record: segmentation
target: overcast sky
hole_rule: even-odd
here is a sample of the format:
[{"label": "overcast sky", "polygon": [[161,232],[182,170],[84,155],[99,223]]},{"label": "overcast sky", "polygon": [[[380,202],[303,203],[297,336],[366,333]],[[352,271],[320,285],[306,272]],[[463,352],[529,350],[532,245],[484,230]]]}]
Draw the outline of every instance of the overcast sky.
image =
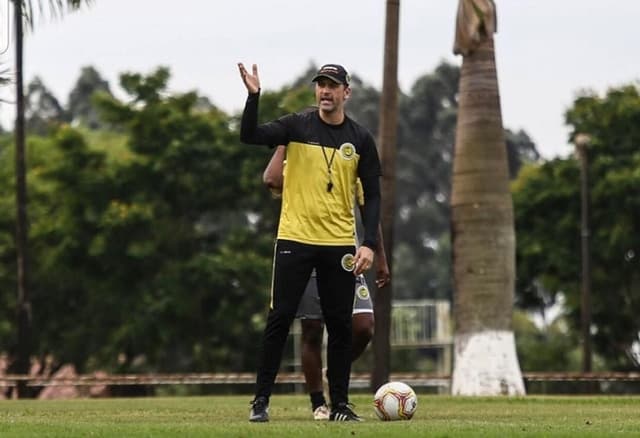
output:
[{"label": "overcast sky", "polygon": [[[225,1],[203,0],[95,0],[93,6],[58,20],[40,21],[25,44],[25,74],[27,81],[37,74],[62,102],[66,102],[68,94],[83,66],[92,65],[108,80],[116,92],[118,74],[125,71],[146,73],[161,65],[168,66],[172,71],[171,90],[176,91],[197,90],[227,112],[235,112],[242,108],[246,94],[237,72],[236,62],[258,63],[263,89],[278,89],[298,76],[312,63],[341,63],[366,82],[378,88],[382,84],[385,0],[245,0]],[[498,75],[505,127],[515,130],[524,129],[532,138],[544,157],[564,156],[572,151],[567,142],[568,131],[564,124],[564,113],[580,90],[589,88],[603,94],[609,87],[638,82],[640,78],[640,0],[497,0],[499,33],[495,36]],[[399,80],[402,90],[407,92],[418,77],[432,71],[443,59],[460,66],[462,59],[452,54],[455,14],[458,0],[400,0]],[[12,105],[0,104],[0,119],[6,127],[13,119]],[[0,54],[0,61],[6,67],[12,67],[12,53]],[[11,98],[4,89],[1,96]]]}]

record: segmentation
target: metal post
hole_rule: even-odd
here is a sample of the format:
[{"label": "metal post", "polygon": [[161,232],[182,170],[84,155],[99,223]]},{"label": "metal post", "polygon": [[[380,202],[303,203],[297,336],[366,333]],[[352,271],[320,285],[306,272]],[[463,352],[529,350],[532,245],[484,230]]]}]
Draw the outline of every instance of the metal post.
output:
[{"label": "metal post", "polygon": [[590,142],[590,137],[585,134],[578,134],[575,138],[575,142],[579,156],[580,168],[581,192],[581,253],[582,271],[581,294],[581,329],[583,345],[582,372],[590,372],[592,368],[591,333],[590,334],[591,318],[591,298],[590,255],[589,245],[590,241],[589,218],[589,194],[588,171],[588,146]]}]

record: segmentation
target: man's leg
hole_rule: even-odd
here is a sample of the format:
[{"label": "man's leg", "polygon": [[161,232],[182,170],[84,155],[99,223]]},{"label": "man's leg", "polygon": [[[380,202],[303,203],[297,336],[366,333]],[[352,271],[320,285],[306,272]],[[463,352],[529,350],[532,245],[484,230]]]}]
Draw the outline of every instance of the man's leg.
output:
[{"label": "man's leg", "polygon": [[352,343],[352,362],[359,358],[366,348],[372,338],[374,331],[374,322],[373,305],[370,293],[363,275],[360,275],[356,280],[353,308],[352,327],[353,338]]},{"label": "man's leg", "polygon": [[266,326],[263,334],[262,349],[256,380],[256,391],[250,421],[268,421],[268,414],[261,415],[268,405],[274,381],[281,362],[283,349],[302,294],[311,274],[313,252],[309,250],[309,246],[287,241],[278,241],[276,246],[273,277],[271,304]]},{"label": "man's leg", "polygon": [[327,420],[329,417],[329,412],[324,394],[322,370],[322,343],[324,331],[324,325],[321,319],[301,319],[302,336],[301,339],[301,358],[302,368],[305,378],[307,389],[309,393],[314,419],[319,420]]},{"label": "man's leg", "polygon": [[322,346],[324,327],[317,286],[315,270],[308,283],[299,305],[296,317],[300,320],[302,333],[301,340],[301,358],[302,368],[310,398],[313,415],[315,420],[325,420],[329,418],[329,413],[323,391],[322,360]]},{"label": "man's leg", "polygon": [[302,367],[308,391],[311,393],[316,392],[322,392],[322,341],[324,330],[324,326],[321,319],[301,319],[302,334],[301,341],[301,359]]},{"label": "man's leg", "polygon": [[[301,362],[307,388],[310,395],[313,410],[327,403],[323,394],[322,356],[322,343],[324,330],[315,275],[313,275],[308,284],[298,309],[296,317],[300,319],[302,332],[301,341]],[[356,279],[352,321],[352,352],[351,357],[353,362],[363,353],[372,338],[374,330],[373,303],[363,275]]]},{"label": "man's leg", "polygon": [[366,312],[368,313],[355,313],[352,317],[352,349],[351,360],[353,362],[359,358],[365,350],[373,336],[374,326],[374,322],[373,313]]},{"label": "man's leg", "polygon": [[328,367],[328,376],[332,406],[332,415],[335,410],[347,410],[349,381],[351,367],[352,327],[351,321],[352,317],[355,282],[355,278],[347,265],[342,263],[346,255],[355,253],[355,247],[325,247],[322,251],[323,256],[317,267],[318,286],[324,320],[328,331],[327,363]]}]

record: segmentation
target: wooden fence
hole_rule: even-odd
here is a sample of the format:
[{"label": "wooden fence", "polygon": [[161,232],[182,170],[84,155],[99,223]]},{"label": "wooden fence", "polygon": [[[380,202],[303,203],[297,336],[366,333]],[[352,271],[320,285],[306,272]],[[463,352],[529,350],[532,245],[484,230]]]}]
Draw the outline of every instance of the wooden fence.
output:
[{"label": "wooden fence", "polygon": [[[140,374],[96,376],[92,375],[81,375],[70,378],[44,378],[35,376],[15,375],[8,375],[0,376],[0,387],[14,387],[18,381],[26,381],[27,386],[34,387],[65,386],[131,385],[187,385],[191,384],[206,385],[214,385],[253,384],[255,380],[255,373],[186,373],[182,374]],[[640,382],[640,372],[594,372],[590,373],[570,372],[524,372],[523,379],[527,382],[618,382],[629,381]],[[450,375],[427,373],[392,373],[389,379],[402,381],[414,386],[434,386],[438,387],[449,386],[450,382]],[[276,384],[304,384],[304,377],[302,373],[280,372],[276,380]],[[355,387],[368,387],[370,380],[370,373],[351,373],[351,385]]]}]

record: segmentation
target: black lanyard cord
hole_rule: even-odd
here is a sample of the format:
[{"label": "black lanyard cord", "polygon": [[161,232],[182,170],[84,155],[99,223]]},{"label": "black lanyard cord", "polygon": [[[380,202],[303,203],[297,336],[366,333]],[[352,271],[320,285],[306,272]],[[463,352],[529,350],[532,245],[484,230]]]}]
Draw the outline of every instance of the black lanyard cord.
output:
[{"label": "black lanyard cord", "polygon": [[327,158],[327,155],[325,151],[325,147],[321,146],[325,162],[327,166],[327,171],[329,180],[327,184],[327,192],[331,192],[333,187],[332,178],[332,172],[331,170],[332,164],[334,160],[337,148],[333,148],[333,151],[330,159]]}]

